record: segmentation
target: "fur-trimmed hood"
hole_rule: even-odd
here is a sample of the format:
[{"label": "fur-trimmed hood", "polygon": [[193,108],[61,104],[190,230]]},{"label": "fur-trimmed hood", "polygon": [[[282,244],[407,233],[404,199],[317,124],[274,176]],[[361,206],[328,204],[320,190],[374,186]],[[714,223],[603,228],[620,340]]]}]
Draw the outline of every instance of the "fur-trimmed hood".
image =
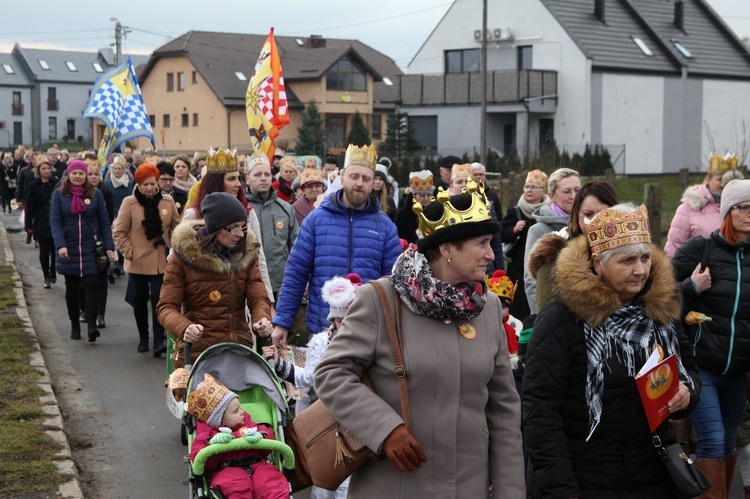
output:
[{"label": "fur-trimmed hood", "polygon": [[709,203],[716,204],[706,184],[700,184],[698,185],[689,186],[684,192],[680,201],[688,206],[694,211],[700,211]]},{"label": "fur-trimmed hood", "polygon": [[527,266],[530,275],[536,280],[538,271],[544,264],[551,263],[555,261],[560,252],[567,244],[569,239],[561,235],[557,232],[553,232],[544,235],[535,243],[528,257]]},{"label": "fur-trimmed hood", "polygon": [[[563,304],[578,318],[595,327],[602,323],[604,319],[620,308],[621,304],[618,297],[593,270],[587,238],[580,237],[570,241],[557,258],[555,270],[555,292]],[[650,276],[642,292],[635,298],[643,303],[645,310],[645,315],[661,325],[666,325],[680,318],[681,302],[678,287],[673,275],[672,264],[660,249],[652,245],[652,263]]]},{"label": "fur-trimmed hood", "polygon": [[222,259],[217,254],[209,254],[203,251],[198,240],[197,232],[204,224],[203,220],[185,220],[176,227],[172,236],[173,247],[176,254],[189,265],[205,270],[220,273],[228,273],[245,269],[257,256],[260,245],[255,234],[249,228],[245,238],[246,250],[244,257],[239,253],[233,254],[229,260]]}]

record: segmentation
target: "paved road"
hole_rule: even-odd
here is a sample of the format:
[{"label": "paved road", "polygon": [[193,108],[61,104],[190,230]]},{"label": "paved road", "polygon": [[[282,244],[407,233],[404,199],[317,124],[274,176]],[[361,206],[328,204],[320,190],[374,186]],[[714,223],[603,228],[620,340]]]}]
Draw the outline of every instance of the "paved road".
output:
[{"label": "paved road", "polygon": [[[18,270],[22,277],[31,315],[63,414],[86,498],[176,498],[189,496],[186,485],[187,467],[183,460],[186,450],[179,441],[179,421],[167,410],[164,400],[165,360],[136,352],[138,338],[131,307],[123,301],[127,277],[121,277],[110,287],[106,318],[107,327],[95,344],[88,344],[83,326],[83,341],[69,340],[70,326],[64,301],[64,280],[61,276],[51,290],[44,290],[37,249],[24,243],[25,234],[9,234]],[[7,227],[13,225],[15,216],[0,214]]]}]

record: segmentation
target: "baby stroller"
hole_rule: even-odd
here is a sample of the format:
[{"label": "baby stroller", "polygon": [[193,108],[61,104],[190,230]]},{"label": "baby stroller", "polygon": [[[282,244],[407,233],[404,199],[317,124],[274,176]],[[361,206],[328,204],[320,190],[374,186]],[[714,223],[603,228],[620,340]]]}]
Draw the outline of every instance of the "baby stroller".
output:
[{"label": "baby stroller", "polygon": [[[201,450],[191,464],[186,456],[189,467],[189,486],[191,498],[208,497],[218,499],[225,498],[219,491],[209,487],[209,480],[205,473],[205,464],[210,457],[220,453],[246,449],[263,449],[270,450],[272,463],[282,471],[290,484],[294,470],[294,455],[290,447],[284,443],[284,428],[290,414],[283,391],[278,379],[264,359],[249,347],[232,343],[222,343],[206,349],[196,361],[191,370],[185,398],[203,381],[206,373],[215,377],[228,388],[238,394],[242,409],[250,415],[254,422],[266,424],[272,428],[276,436],[276,440],[262,440],[253,445],[243,438],[235,439],[225,444],[213,444]],[[183,416],[183,423],[186,430],[189,454],[195,435],[196,427],[195,418],[185,412]],[[185,358],[190,359],[189,344],[185,350]]]}]

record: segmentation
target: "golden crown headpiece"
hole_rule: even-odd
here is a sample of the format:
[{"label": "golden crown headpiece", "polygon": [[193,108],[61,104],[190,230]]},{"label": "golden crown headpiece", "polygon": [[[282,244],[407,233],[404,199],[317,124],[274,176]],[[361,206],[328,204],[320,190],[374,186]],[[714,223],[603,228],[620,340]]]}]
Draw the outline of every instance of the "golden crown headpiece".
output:
[{"label": "golden crown headpiece", "polygon": [[413,212],[417,214],[419,222],[417,233],[418,237],[425,238],[444,228],[464,223],[491,220],[491,216],[483,185],[475,183],[470,176],[466,185],[462,190],[461,194],[471,193],[471,202],[467,209],[461,210],[455,207],[450,201],[451,195],[440,187],[436,198],[443,206],[443,215],[437,220],[430,220],[424,215],[422,206],[415,198],[412,208]]},{"label": "golden crown headpiece", "polygon": [[226,173],[238,171],[237,153],[236,149],[231,150],[223,148],[216,150],[210,148],[206,159],[207,163],[207,173]]},{"label": "golden crown headpiece", "polygon": [[[203,384],[189,394],[188,399],[188,412],[200,420],[206,422],[211,426],[218,426],[218,424],[213,424],[217,419],[220,424],[223,412],[222,409],[226,409],[227,401],[237,395],[230,393],[229,389],[208,373],[205,373]],[[222,413],[218,415],[217,407]]]},{"label": "golden crown headpiece", "polygon": [[605,251],[632,244],[651,244],[647,207],[641,204],[635,212],[627,213],[610,208],[603,210],[586,226],[591,252],[598,254]]},{"label": "golden crown headpiece", "polygon": [[260,165],[265,165],[270,167],[270,162],[268,158],[265,154],[259,153],[255,153],[248,157],[247,160],[246,170],[248,173],[251,172],[254,167]]},{"label": "golden crown headpiece", "polygon": [[433,182],[433,175],[431,171],[427,170],[420,170],[422,171],[412,172],[409,175],[410,192],[415,193],[432,193],[434,189]]},{"label": "golden crown headpiece", "polygon": [[473,170],[470,164],[454,164],[451,170],[451,181],[457,178],[472,178],[473,174]]},{"label": "golden crown headpiece", "polygon": [[372,144],[366,146],[360,147],[350,144],[349,145],[346,151],[343,169],[345,169],[349,166],[356,165],[368,168],[374,171],[377,163],[377,152],[375,148]]},{"label": "golden crown headpiece", "polygon": [[297,170],[296,166],[297,164],[296,160],[296,156],[285,156],[280,160],[279,165],[280,168],[287,167],[294,169],[295,171]]},{"label": "golden crown headpiece", "polygon": [[305,168],[299,175],[300,183],[300,187],[304,187],[308,185],[316,183],[325,184],[325,180],[324,175],[322,171],[310,168]]},{"label": "golden crown headpiece", "polygon": [[503,270],[496,270],[491,277],[485,276],[485,280],[488,290],[496,294],[500,298],[505,298],[513,301],[518,282],[513,283]]},{"label": "golden crown headpiece", "polygon": [[721,175],[736,168],[739,162],[739,157],[735,154],[731,154],[727,152],[723,157],[715,152],[709,157],[708,175]]}]

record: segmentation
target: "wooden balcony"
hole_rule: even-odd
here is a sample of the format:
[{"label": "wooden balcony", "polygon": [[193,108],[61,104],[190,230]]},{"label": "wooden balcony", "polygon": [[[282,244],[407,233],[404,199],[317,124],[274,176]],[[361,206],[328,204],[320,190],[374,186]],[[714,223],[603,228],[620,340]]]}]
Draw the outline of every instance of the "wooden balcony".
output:
[{"label": "wooden balcony", "polygon": [[59,103],[58,99],[47,99],[47,110],[50,111],[55,111],[59,110]]},{"label": "wooden balcony", "polygon": [[12,103],[12,115],[16,116],[20,116],[24,114],[24,105],[21,103]]},{"label": "wooden balcony", "polygon": [[[406,107],[413,106],[481,105],[481,73],[401,75],[400,80],[400,105]],[[528,99],[537,99],[545,97],[556,99],[558,90],[557,71],[537,70],[511,70],[507,71],[492,71],[487,73],[487,104],[517,103]]]}]

